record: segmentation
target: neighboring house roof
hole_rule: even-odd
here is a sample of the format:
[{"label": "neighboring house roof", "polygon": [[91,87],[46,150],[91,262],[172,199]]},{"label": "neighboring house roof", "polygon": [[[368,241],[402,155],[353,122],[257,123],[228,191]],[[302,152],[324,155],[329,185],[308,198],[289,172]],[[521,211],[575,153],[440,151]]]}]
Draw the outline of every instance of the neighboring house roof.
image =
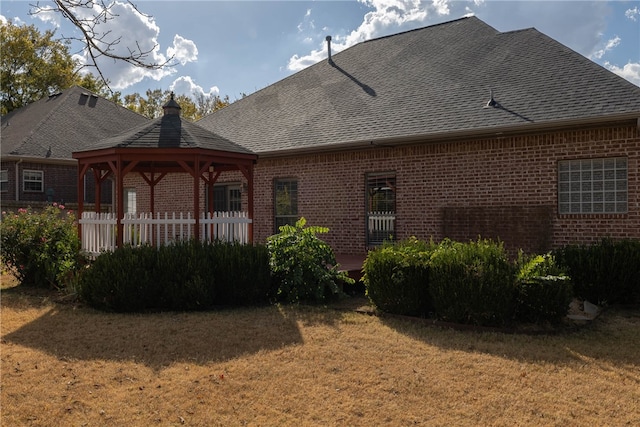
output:
[{"label": "neighboring house roof", "polygon": [[198,125],[181,118],[179,113],[180,107],[171,96],[171,100],[164,106],[165,114],[151,121],[137,126],[118,134],[104,139],[91,146],[78,151],[90,151],[111,148],[196,148],[246,154],[255,154],[249,150]]},{"label": "neighboring house roof", "polygon": [[148,122],[149,119],[104,98],[98,96],[79,86],[74,86],[59,93],[29,104],[2,117],[1,122],[1,157],[31,158],[44,161],[61,160],[72,161],[72,152],[92,147],[97,141],[127,128]]},{"label": "neighboring house roof", "polygon": [[[640,117],[640,88],[623,79],[536,30],[530,29],[500,33],[474,16],[360,43],[211,114],[196,123],[262,155],[284,154],[290,150],[312,150],[362,145],[374,141],[426,140],[447,137],[478,136],[505,131],[522,131],[603,120]],[[492,91],[496,105],[487,106]]]}]

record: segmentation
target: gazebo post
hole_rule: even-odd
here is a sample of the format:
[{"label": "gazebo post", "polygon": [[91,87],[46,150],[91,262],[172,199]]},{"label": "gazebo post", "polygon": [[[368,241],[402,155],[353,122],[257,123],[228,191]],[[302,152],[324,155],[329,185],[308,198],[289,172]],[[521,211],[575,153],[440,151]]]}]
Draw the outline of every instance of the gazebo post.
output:
[{"label": "gazebo post", "polygon": [[116,169],[117,169],[116,173],[117,177],[116,194],[114,202],[116,203],[117,209],[116,227],[117,231],[116,246],[119,248],[123,246],[123,231],[122,220],[124,216],[123,195],[124,189],[123,180],[122,155],[117,155]]},{"label": "gazebo post", "polygon": [[84,210],[84,177],[89,167],[89,164],[84,164],[79,161],[78,167],[80,172],[78,175],[77,189],[78,193],[78,215],[77,219],[78,221],[77,225],[78,237],[82,242],[82,225],[80,221],[82,218],[82,214]]},{"label": "gazebo post", "polygon": [[200,177],[201,176],[200,169],[200,158],[197,154],[194,159],[194,167],[193,171],[194,185],[194,206],[195,228],[194,235],[196,241],[200,241],[200,211],[199,213],[200,205],[200,195],[199,191]]}]

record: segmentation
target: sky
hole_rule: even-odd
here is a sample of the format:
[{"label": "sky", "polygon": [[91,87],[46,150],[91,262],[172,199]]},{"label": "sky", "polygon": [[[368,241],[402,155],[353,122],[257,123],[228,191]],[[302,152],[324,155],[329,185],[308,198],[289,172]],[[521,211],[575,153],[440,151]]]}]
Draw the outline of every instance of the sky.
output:
[{"label": "sky", "polygon": [[[332,53],[338,52],[362,41],[474,15],[501,32],[533,27],[640,87],[640,1],[590,1],[418,0],[402,0],[296,1],[133,0],[134,8],[125,1],[114,1],[111,10],[117,17],[102,24],[100,30],[108,32],[108,37],[121,37],[117,48],[125,50],[137,43],[144,49],[153,49],[149,60],[160,63],[171,59],[173,66],[155,70],[142,69],[111,60],[100,61],[100,66],[112,89],[127,94],[136,92],[144,95],[148,89],[172,90],[178,94],[197,94],[227,96],[233,101],[270,85],[327,57],[325,36],[332,35]],[[36,2],[43,8],[53,5],[51,1],[23,0],[1,0],[0,20],[19,24],[36,25],[41,31],[56,30],[56,36],[77,36],[77,31],[58,13],[29,14]],[[71,52],[84,62],[81,44],[72,44]]]}]

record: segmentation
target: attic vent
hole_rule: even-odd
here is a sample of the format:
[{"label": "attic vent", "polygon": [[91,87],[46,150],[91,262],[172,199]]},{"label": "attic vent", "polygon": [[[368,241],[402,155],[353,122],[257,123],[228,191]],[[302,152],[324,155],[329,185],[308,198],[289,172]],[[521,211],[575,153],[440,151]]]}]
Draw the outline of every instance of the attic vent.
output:
[{"label": "attic vent", "polygon": [[332,38],[329,34],[326,38],[328,54],[328,61],[330,62],[332,61],[331,50],[331,42]]},{"label": "attic vent", "polygon": [[495,107],[498,105],[497,101],[495,101],[492,90],[490,90],[490,98],[488,102],[486,103],[485,108],[491,107]]}]

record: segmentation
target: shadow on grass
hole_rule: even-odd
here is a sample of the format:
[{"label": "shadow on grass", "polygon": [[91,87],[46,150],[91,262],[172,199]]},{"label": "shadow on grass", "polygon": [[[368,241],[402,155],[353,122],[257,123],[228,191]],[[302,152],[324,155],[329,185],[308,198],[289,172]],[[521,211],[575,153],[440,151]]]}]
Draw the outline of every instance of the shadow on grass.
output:
[{"label": "shadow on grass", "polygon": [[458,330],[451,328],[434,326],[428,320],[381,316],[383,323],[398,332],[429,344],[448,350],[487,354],[524,362],[545,362],[560,365],[580,362],[585,364],[596,363],[609,363],[615,365],[623,364],[640,366],[640,311],[621,308],[607,310],[591,324],[582,326],[565,326],[553,333],[508,333],[496,331],[486,331],[469,329]]},{"label": "shadow on grass", "polygon": [[[227,310],[212,312],[129,314],[104,313],[87,308],[70,305],[51,304],[41,316],[2,337],[5,341],[45,352],[61,359],[86,360],[134,361],[157,370],[178,362],[202,364],[224,361],[238,357],[281,348],[302,343],[302,339],[296,318],[276,306]],[[13,304],[6,299],[12,300],[19,295],[15,295],[10,298],[3,298],[3,306],[10,308]]]}]

